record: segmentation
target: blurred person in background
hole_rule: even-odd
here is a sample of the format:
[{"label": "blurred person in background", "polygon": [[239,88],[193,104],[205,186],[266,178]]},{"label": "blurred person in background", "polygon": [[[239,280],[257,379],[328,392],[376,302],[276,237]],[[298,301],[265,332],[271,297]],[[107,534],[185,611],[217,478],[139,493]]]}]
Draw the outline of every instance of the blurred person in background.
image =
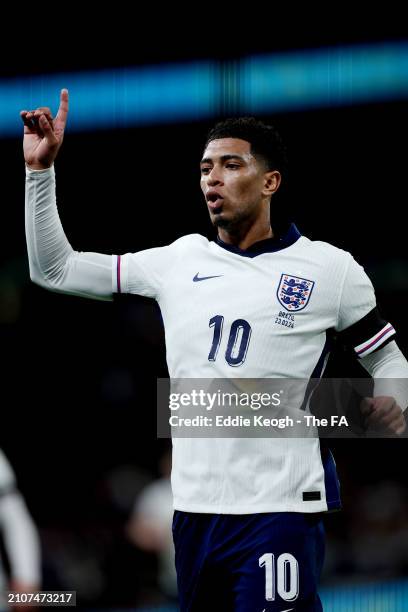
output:
[{"label": "blurred person in background", "polygon": [[177,599],[177,579],[174,558],[175,554],[172,533],[173,501],[170,478],[171,470],[171,449],[168,449],[161,457],[159,463],[159,469],[161,477],[148,484],[141,492],[136,501],[126,529],[128,537],[135,546],[144,551],[157,553],[159,565],[158,574],[158,585],[161,591],[168,601],[175,603]]},{"label": "blurred person in background", "polygon": [[[38,591],[41,586],[41,561],[40,542],[38,532],[21,493],[18,489],[15,474],[4,453],[0,449],[0,525],[3,547],[7,557],[6,563],[10,569],[6,570],[6,565],[0,565],[0,610],[7,610],[9,606],[6,592],[10,590],[19,593],[32,593]],[[15,607],[21,610],[24,605]]]},{"label": "blurred person in background", "polygon": [[370,581],[373,577],[387,579],[397,576],[406,577],[408,570],[408,506],[407,491],[399,483],[391,481],[383,481],[374,485],[366,485],[361,488],[356,495],[352,509],[353,518],[349,532],[349,546],[350,564],[353,568],[353,574]]}]

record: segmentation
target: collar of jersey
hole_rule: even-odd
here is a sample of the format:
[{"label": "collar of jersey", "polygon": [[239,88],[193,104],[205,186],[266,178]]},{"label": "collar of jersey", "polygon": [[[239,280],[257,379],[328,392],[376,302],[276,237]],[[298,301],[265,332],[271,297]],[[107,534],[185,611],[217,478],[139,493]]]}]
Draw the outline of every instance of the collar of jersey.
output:
[{"label": "collar of jersey", "polygon": [[229,251],[245,257],[253,258],[261,254],[279,251],[288,247],[295,243],[301,236],[301,234],[295,224],[292,222],[287,232],[281,236],[277,237],[269,238],[262,240],[256,242],[246,249],[245,250],[235,246],[227,244],[217,236],[215,240],[217,245]]}]

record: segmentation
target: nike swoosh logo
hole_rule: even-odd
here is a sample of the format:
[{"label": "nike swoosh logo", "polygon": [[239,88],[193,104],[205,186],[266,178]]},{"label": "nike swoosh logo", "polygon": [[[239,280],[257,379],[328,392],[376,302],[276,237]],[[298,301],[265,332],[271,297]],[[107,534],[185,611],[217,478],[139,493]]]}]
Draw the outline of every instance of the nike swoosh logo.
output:
[{"label": "nike swoosh logo", "polygon": [[[290,608],[290,609],[283,610],[280,612],[290,612],[294,610],[294,608]],[[261,612],[266,612],[266,609],[265,609]]]},{"label": "nike swoosh logo", "polygon": [[[294,610],[294,608],[290,608],[290,609],[283,610],[280,612],[290,612]],[[266,609],[265,609],[261,612],[266,612]]]},{"label": "nike swoosh logo", "polygon": [[198,274],[200,273],[198,273],[194,276],[193,281],[193,282],[197,282],[209,279],[223,276],[224,275],[219,275],[207,276],[199,277]]}]

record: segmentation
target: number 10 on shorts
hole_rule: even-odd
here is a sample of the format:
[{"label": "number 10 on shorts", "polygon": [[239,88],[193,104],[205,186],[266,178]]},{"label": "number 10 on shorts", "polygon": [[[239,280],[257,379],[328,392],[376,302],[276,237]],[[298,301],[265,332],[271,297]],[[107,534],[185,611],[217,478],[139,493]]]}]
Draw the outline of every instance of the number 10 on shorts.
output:
[{"label": "number 10 on shorts", "polygon": [[277,559],[275,564],[275,555],[272,553],[266,553],[259,558],[259,567],[265,567],[265,599],[268,601],[275,601],[276,591],[284,601],[292,602],[297,599],[299,592],[299,568],[298,563],[295,557],[289,553],[282,553]]}]

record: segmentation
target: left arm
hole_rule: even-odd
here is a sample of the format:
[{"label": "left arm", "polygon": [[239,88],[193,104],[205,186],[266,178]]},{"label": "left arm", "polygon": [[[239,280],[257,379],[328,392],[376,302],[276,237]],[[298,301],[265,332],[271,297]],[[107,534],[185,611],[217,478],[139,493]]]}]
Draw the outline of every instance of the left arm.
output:
[{"label": "left arm", "polygon": [[408,362],[394,340],[382,348],[360,359],[360,363],[375,380],[374,385],[374,397],[364,399],[361,406],[361,410],[366,417],[366,427],[375,427],[390,433],[401,435],[407,429],[404,413],[408,405]]},{"label": "left arm", "polygon": [[362,365],[374,379],[374,397],[364,399],[361,405],[362,414],[366,416],[366,425],[386,433],[401,435],[405,430],[406,424],[403,412],[408,407],[408,363],[395,341],[396,332],[392,325],[383,319],[377,307],[374,288],[364,269],[350,256],[341,292],[336,329],[343,344],[351,349]]}]

